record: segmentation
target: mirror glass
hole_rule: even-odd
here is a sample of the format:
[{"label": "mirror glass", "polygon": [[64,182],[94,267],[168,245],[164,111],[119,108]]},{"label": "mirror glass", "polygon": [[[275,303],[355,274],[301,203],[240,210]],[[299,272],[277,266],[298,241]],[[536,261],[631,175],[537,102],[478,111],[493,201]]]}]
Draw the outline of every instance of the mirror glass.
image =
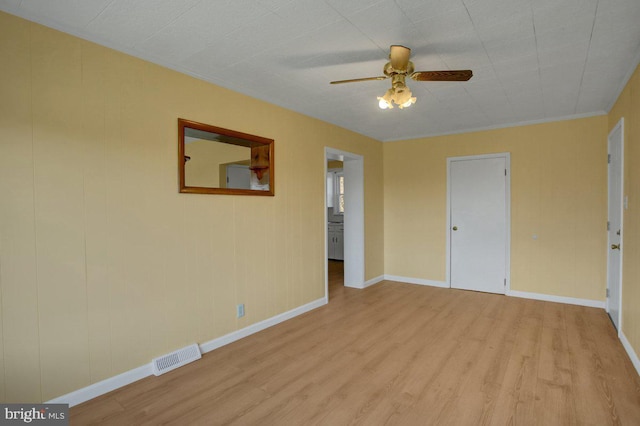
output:
[{"label": "mirror glass", "polygon": [[182,119],[179,119],[179,158],[180,192],[196,193],[248,195],[274,195],[273,140],[261,137]]}]

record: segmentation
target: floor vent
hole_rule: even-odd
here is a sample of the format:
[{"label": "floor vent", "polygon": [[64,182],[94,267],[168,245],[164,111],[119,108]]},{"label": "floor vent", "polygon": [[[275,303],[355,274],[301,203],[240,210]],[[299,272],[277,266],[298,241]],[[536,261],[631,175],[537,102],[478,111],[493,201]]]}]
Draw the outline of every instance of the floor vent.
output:
[{"label": "floor vent", "polygon": [[194,344],[154,359],[152,362],[153,374],[158,376],[201,358],[200,350],[198,344]]}]

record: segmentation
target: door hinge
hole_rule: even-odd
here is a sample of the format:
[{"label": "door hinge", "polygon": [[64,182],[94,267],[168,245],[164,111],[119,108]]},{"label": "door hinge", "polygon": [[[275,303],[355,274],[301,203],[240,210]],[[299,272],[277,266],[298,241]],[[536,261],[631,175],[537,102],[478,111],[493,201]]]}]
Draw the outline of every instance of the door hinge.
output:
[{"label": "door hinge", "polygon": [[608,154],[607,161],[609,165],[611,162],[611,154]]},{"label": "door hinge", "polygon": [[608,287],[606,290],[606,297],[609,298],[610,296],[610,291]]},{"label": "door hinge", "polygon": [[610,223],[611,222],[607,221],[607,231],[611,230],[610,229]]},{"label": "door hinge", "polygon": [[505,169],[505,176],[507,176],[507,169]]},{"label": "door hinge", "polygon": [[506,281],[506,277],[504,280],[504,286],[506,289],[507,284]]}]

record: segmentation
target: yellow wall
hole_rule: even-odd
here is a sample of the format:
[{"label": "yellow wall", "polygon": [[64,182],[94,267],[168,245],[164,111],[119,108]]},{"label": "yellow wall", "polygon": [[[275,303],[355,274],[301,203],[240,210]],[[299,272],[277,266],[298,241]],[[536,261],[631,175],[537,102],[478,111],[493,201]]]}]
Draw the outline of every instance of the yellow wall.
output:
[{"label": "yellow wall", "polygon": [[606,115],[590,118],[388,143],[384,144],[384,196],[385,274],[438,281],[446,281],[446,157],[511,152],[511,290],[604,301],[606,285],[606,234],[605,229],[607,209]]},{"label": "yellow wall", "polygon": [[623,210],[623,273],[622,296],[622,331],[633,347],[636,353],[640,358],[640,261],[640,197],[640,67],[638,67],[623,91],[609,114],[608,131],[611,131],[621,118],[624,117],[624,193],[628,198],[628,209]]},{"label": "yellow wall", "polygon": [[[366,280],[383,274],[383,219],[382,144],[374,140],[210,84],[0,12],[0,252],[0,401],[34,402],[48,400],[150,362],[152,358],[193,342],[204,342],[323,297],[324,293],[324,146],[364,155],[365,179]],[[275,139],[276,188],[274,197],[224,196],[178,193],[177,162],[177,117]],[[235,304],[246,304],[246,317],[235,319]]]}]

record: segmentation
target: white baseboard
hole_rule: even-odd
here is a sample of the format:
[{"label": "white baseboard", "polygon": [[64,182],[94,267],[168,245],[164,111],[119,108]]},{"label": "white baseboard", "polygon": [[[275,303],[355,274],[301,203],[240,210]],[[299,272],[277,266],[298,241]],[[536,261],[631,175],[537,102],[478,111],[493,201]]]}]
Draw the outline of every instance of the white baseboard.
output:
[{"label": "white baseboard", "polygon": [[381,275],[379,276],[369,280],[364,283],[362,288],[366,288],[373,285],[378,283],[384,280],[384,275]]},{"label": "white baseboard", "polygon": [[599,308],[605,309],[605,302],[596,300],[587,299],[583,299],[568,297],[543,294],[511,290],[507,290],[506,295],[509,296],[529,299],[553,302],[576,305]]},{"label": "white baseboard", "polygon": [[[519,291],[507,290],[506,295],[509,296],[537,300],[554,302],[568,304],[599,308],[605,309],[605,302],[595,300],[575,298]],[[384,280],[386,280],[414,284],[431,286],[443,288],[451,288],[446,282],[399,276],[384,274]]]},{"label": "white baseboard", "polygon": [[[49,404],[60,403],[68,404],[72,407],[79,404],[137,381],[146,377],[152,375],[152,364],[150,363],[101,381],[80,389],[45,402]],[[253,334],[297,316],[327,304],[328,300],[327,297],[323,297],[307,304],[301,306],[223,336],[204,343],[199,346],[202,353],[208,352]]]},{"label": "white baseboard", "polygon": [[226,345],[285,321],[329,303],[327,297],[323,297],[314,301],[291,310],[277,315],[244,328],[204,343],[200,345],[201,351],[205,353]]},{"label": "white baseboard", "polygon": [[640,359],[632,346],[628,340],[622,330],[619,334],[619,337],[628,355],[638,374],[640,375]]},{"label": "white baseboard", "polygon": [[349,284],[345,283],[344,286],[350,288],[359,289],[363,289],[378,283],[384,280],[384,276],[379,276],[367,281],[366,281],[362,283],[353,284]]},{"label": "white baseboard", "polygon": [[446,282],[429,280],[417,278],[405,277],[401,276],[389,275],[385,274],[384,277],[385,280],[400,282],[405,283],[423,285],[444,288],[449,288],[449,286]]},{"label": "white baseboard", "polygon": [[152,375],[152,364],[150,363],[109,378],[72,392],[45,402],[48,404],[67,404],[71,407],[87,401],[142,379],[148,376]]}]

